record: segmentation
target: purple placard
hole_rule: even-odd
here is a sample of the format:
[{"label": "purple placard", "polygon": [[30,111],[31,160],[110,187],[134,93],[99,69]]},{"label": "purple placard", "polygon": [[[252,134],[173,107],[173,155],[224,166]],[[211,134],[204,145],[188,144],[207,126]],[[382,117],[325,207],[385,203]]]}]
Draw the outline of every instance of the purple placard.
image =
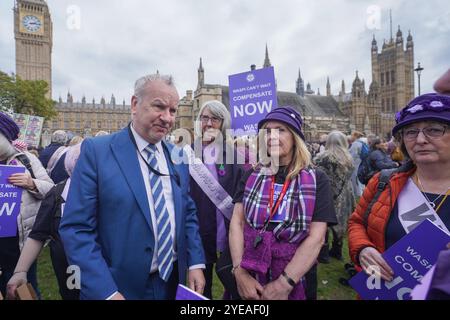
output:
[{"label": "purple placard", "polygon": [[229,99],[232,127],[234,131],[234,135],[248,135],[257,133],[257,124],[268,112],[277,107],[277,99],[276,92],[274,71],[273,67],[260,69],[229,76]]},{"label": "purple placard", "polygon": [[15,173],[25,173],[25,167],[14,166],[0,165],[0,238],[7,237],[13,237],[17,235],[17,217],[20,211],[22,192],[22,188],[14,186],[8,182],[9,176]]},{"label": "purple placard", "polygon": [[415,286],[418,285],[427,272],[431,269],[436,262],[439,252],[445,249],[450,240],[450,236],[427,219],[383,253],[382,255],[394,272],[394,278],[391,282],[387,282],[374,276],[369,276],[364,272],[360,272],[351,279],[349,283],[358,293],[364,300],[411,300],[410,293]]},{"label": "purple placard", "polygon": [[175,300],[210,300],[205,297],[201,295],[187,287],[181,284],[179,284],[177,288],[176,296]]}]

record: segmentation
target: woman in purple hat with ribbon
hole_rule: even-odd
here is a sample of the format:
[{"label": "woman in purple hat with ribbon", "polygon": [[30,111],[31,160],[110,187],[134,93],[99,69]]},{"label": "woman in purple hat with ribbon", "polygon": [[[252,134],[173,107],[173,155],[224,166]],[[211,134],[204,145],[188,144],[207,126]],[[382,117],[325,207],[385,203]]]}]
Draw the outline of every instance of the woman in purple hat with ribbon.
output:
[{"label": "woman in purple hat with ribbon", "polygon": [[313,168],[310,154],[304,141],[301,116],[294,107],[277,107],[258,123],[260,146],[260,161],[254,168],[244,175],[234,197],[235,205],[229,235],[233,267],[232,271],[236,279],[240,296],[245,299],[294,300],[305,300],[305,285],[304,276],[315,264],[324,240],[327,224],[337,224],[329,179],[323,171]]},{"label": "woman in purple hat with ribbon", "polygon": [[355,211],[349,221],[349,246],[351,258],[358,268],[370,274],[375,270],[385,281],[391,281],[395,276],[392,269],[383,258],[381,254],[413,229],[426,218],[430,219],[442,229],[448,231],[450,227],[450,163],[450,96],[432,93],[428,93],[415,98],[396,115],[396,124],[392,131],[393,136],[397,139],[405,156],[405,162],[401,167],[390,172],[384,172],[389,175],[385,188],[379,188],[379,181],[383,173],[375,175],[369,182]]}]

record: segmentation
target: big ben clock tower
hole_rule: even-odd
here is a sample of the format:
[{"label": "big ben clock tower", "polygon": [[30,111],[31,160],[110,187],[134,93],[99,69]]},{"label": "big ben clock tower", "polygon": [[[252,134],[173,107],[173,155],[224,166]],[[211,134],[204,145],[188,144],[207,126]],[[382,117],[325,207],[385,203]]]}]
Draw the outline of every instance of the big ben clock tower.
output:
[{"label": "big ben clock tower", "polygon": [[50,91],[46,97],[51,98],[52,79],[51,74],[52,32],[52,23],[49,10],[45,0],[17,0],[15,4],[14,13],[14,27],[16,46],[16,74],[21,78],[25,80],[44,80],[48,83]]}]

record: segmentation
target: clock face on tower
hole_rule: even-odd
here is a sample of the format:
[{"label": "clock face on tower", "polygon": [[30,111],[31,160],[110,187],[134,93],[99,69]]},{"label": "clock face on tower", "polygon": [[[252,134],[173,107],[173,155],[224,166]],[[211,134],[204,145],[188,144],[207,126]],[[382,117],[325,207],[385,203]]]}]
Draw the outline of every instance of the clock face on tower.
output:
[{"label": "clock face on tower", "polygon": [[30,32],[35,32],[39,31],[40,28],[41,30],[42,24],[41,20],[37,17],[33,15],[25,15],[22,19],[22,24],[25,29]]}]

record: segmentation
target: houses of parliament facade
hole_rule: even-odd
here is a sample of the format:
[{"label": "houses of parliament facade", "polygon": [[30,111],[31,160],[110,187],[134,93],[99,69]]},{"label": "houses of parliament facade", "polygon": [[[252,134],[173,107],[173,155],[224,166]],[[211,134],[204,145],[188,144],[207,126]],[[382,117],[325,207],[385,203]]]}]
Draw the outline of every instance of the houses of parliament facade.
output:
[{"label": "houses of parliament facade", "polygon": [[[382,43],[381,52],[374,36],[371,44],[371,55],[372,79],[368,87],[357,71],[348,92],[343,79],[337,95],[332,94],[329,78],[326,83],[326,92],[322,95],[319,90],[315,91],[311,90],[311,85],[303,80],[300,70],[295,84],[296,92],[277,91],[278,105],[291,105],[298,109],[304,118],[304,126],[305,137],[309,140],[317,140],[320,136],[333,130],[339,130],[346,133],[356,130],[369,134],[375,134],[387,138],[394,124],[395,113],[414,97],[414,45],[412,36],[409,32],[405,42],[399,25],[395,38],[391,35],[390,39]],[[52,24],[50,13],[45,0],[17,0],[14,9],[14,16],[16,48],[16,72],[22,79],[35,80],[40,79],[48,82],[51,96],[51,83]],[[120,130],[130,122],[130,106],[123,101],[117,103],[113,94],[107,102],[103,96],[100,101],[88,101],[83,97],[76,102],[71,94],[67,93],[65,101],[60,97],[55,106],[58,113],[56,118],[44,121],[43,133],[48,135],[59,128],[83,136],[90,136],[101,130],[112,132]],[[202,58],[197,71],[197,86],[195,90],[187,90],[185,95],[180,101],[175,128],[183,128],[192,129],[199,110],[202,104],[209,100],[218,100],[229,106],[228,87],[224,85],[206,83]],[[271,66],[267,46],[263,67]]]}]

